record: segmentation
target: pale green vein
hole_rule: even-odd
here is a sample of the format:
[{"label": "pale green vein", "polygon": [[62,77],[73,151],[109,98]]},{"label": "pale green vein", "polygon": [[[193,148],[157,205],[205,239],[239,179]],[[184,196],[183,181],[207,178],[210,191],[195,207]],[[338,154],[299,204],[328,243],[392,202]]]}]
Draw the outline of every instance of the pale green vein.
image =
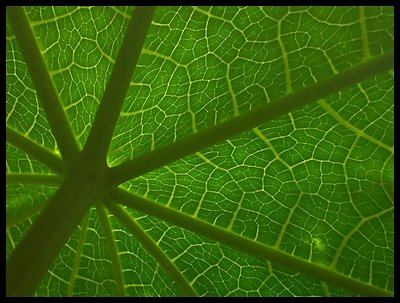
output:
[{"label": "pale green vein", "polygon": [[228,64],[227,68],[226,77],[229,91],[231,96],[234,112],[234,116],[238,116],[239,115],[239,111],[237,101],[235,92],[233,90],[230,78],[229,76],[230,64]]},{"label": "pale green vein", "polygon": [[[59,74],[66,72],[70,72],[71,68],[77,64],[73,61],[66,66],[56,70],[49,70],[49,74],[53,77]],[[64,106],[64,109],[67,111],[70,107],[71,109],[71,105],[66,105],[68,106]]]},{"label": "pale green vein", "polygon": [[110,7],[117,13],[121,15],[125,18],[129,20],[131,19],[131,16],[123,11],[118,8],[120,7],[112,6]]},{"label": "pale green vein", "polygon": [[[348,163],[348,161],[353,153],[354,149],[358,144],[358,142],[360,138],[361,137],[357,136],[350,147],[348,152],[344,161],[344,167],[347,167]],[[350,179],[348,175],[347,169],[344,169],[344,176],[346,181],[345,184],[348,193],[352,192],[350,188],[349,189],[349,184],[348,180]],[[352,200],[351,195],[350,197],[350,201],[352,204],[359,217],[362,218],[363,216],[358,207]]]},{"label": "pale green vein", "polygon": [[153,257],[160,265],[171,277],[184,292],[188,296],[197,296],[197,293],[195,291],[187,281],[180,271],[164,252],[160,248],[147,234],[142,228],[123,208],[116,204],[111,202],[107,202],[106,206],[115,217],[122,223]]},{"label": "pale green vein", "polygon": [[[211,271],[211,273],[214,268],[217,269],[218,269],[218,265],[216,264],[215,264],[208,267],[204,267],[201,272],[197,272],[197,274],[192,280],[190,283],[190,285],[195,285],[199,278],[206,276],[207,272]],[[190,247],[187,248],[187,249],[188,250]],[[183,254],[184,253],[180,254],[183,255]],[[202,295],[203,297],[203,294]]]},{"label": "pale green vein", "polygon": [[263,135],[261,131],[256,127],[257,128],[253,128],[254,133],[264,142],[273,153],[276,159],[289,169],[288,170],[292,173],[292,176],[294,180],[294,176],[292,170],[292,169],[289,164],[282,159],[274,147],[267,138]]},{"label": "pale green vein", "polygon": [[[127,112],[121,111],[120,116],[121,117],[127,117],[134,116],[138,114],[142,114],[155,109],[159,109],[158,105],[154,105],[154,106],[147,107],[147,108],[134,111],[131,111]],[[131,84],[134,86],[138,86],[143,84],[136,83]],[[149,89],[151,90],[151,88],[149,85]],[[119,135],[121,135],[120,133]]]},{"label": "pale green vein", "polygon": [[98,41],[95,41],[98,46],[98,49],[101,53],[110,63],[115,64],[115,59],[111,57],[112,56],[108,54],[99,46]]},{"label": "pale green vein", "polygon": [[342,274],[320,264],[313,263],[253,240],[249,239],[188,215],[136,195],[120,188],[117,188],[110,193],[110,198],[122,204],[148,214],[209,238],[220,243],[247,253],[254,256],[288,267],[295,271],[314,277],[326,282],[352,291],[358,293],[363,296],[393,296],[393,293],[365,283]]},{"label": "pale green vein", "polygon": [[268,272],[269,273],[264,280],[260,286],[260,289],[262,285],[269,285],[267,284],[270,279],[274,277],[276,277],[274,273],[273,272],[271,262],[267,261],[266,264],[267,264]]},{"label": "pale green vein", "polygon": [[6,228],[6,233],[11,245],[12,249],[15,249],[15,243],[13,238],[9,230],[9,228]]},{"label": "pale green vein", "polygon": [[292,124],[294,131],[297,127],[296,126],[295,120],[292,113],[290,113],[292,112],[288,113],[289,119],[290,117],[291,123]]},{"label": "pale green vein", "polygon": [[85,243],[86,233],[88,229],[90,210],[84,217],[81,222],[80,233],[80,235],[78,245],[75,254],[74,263],[73,261],[71,276],[70,274],[70,279],[68,282],[68,286],[67,295],[68,297],[73,295],[73,290],[78,274],[81,257],[82,256],[84,243]]},{"label": "pale green vein", "polygon": [[53,10],[55,17],[44,19],[32,21],[30,21],[30,24],[33,26],[31,27],[44,24],[46,25],[52,22],[58,22],[64,18],[71,17],[72,14],[80,9],[82,9],[85,7],[76,7],[73,11],[69,11],[68,13],[56,15]]},{"label": "pale green vein", "polygon": [[366,23],[365,8],[364,6],[359,6],[360,21],[361,33],[361,39],[363,47],[363,60],[367,60],[371,58],[372,57],[370,53],[368,39],[368,32]]},{"label": "pale green vein", "polygon": [[[175,196],[175,192],[177,187],[175,186],[173,186],[173,189],[169,198],[168,202],[166,204],[167,207],[169,207],[172,201]],[[174,182],[176,186],[177,182],[176,174],[169,166],[165,166],[165,167],[170,173],[174,175]]]},{"label": "pale green vein", "polygon": [[[280,244],[285,233],[287,227],[290,222],[290,221],[295,209],[297,208],[303,194],[300,188],[297,183],[295,183],[297,187],[299,190],[300,194],[295,204],[290,210],[288,216],[282,226],[282,228],[280,234],[279,234],[274,246],[275,248],[279,248]],[[292,169],[280,156],[275,149],[271,143],[262,133],[258,128],[254,128],[253,130],[258,137],[266,144],[273,153],[277,160],[287,167],[290,172],[292,176],[293,180],[296,180]],[[293,119],[291,116],[292,121],[293,123]]]},{"label": "pale green vein", "polygon": [[338,248],[330,266],[330,268],[334,269],[335,268],[340,256],[343,249],[345,248],[348,241],[353,235],[356,231],[357,232],[362,225],[372,219],[377,218],[382,215],[386,213],[390,212],[394,210],[394,206],[384,210],[380,212],[370,216],[361,219],[352,229],[347,235],[343,237],[343,239]]},{"label": "pale green vein", "polygon": [[228,230],[226,231],[231,231],[234,223],[236,220],[237,216],[239,212],[242,207],[242,204],[244,200],[245,194],[246,193],[242,192],[242,195],[240,200],[233,214],[229,224],[226,229]]},{"label": "pale green vein", "polygon": [[347,121],[340,116],[331,106],[326,103],[326,101],[322,99],[316,102],[324,109],[336,120],[342,125],[352,131],[358,136],[362,137],[374,143],[378,146],[383,148],[387,150],[393,154],[394,152],[394,147],[391,147],[378,140],[371,136],[367,134],[363,131],[357,128],[352,125]]},{"label": "pale green vein", "polygon": [[186,64],[182,64],[174,59],[170,56],[167,56],[163,54],[144,48],[142,50],[142,54],[144,54],[157,57],[171,62],[175,65],[181,67],[187,68],[187,66],[191,63]]},{"label": "pale green vein", "polygon": [[[387,186],[384,185],[388,183],[387,179],[388,180],[390,180],[390,185],[393,186],[394,184],[394,161],[393,156],[394,158],[393,154],[391,157],[388,157],[383,166],[384,169],[388,164],[390,167],[389,172],[384,174],[383,172],[381,175],[381,183],[385,192],[385,193],[389,199],[393,204],[394,198],[394,191],[392,186],[392,191],[390,194],[387,190]],[[385,178],[386,180],[383,179]]]},{"label": "pale green vein", "polygon": [[284,46],[282,39],[281,28],[282,21],[281,19],[278,23],[278,36],[277,38],[282,54],[283,61],[285,69],[285,77],[286,89],[286,93],[289,94],[292,92],[291,81],[290,70],[288,58],[287,53]]},{"label": "pale green vein", "polygon": [[[11,41],[15,40],[16,39],[15,35],[10,35],[12,36],[8,36],[7,35],[6,40]],[[14,50],[13,44],[11,44],[12,52],[12,53],[16,52]],[[14,74],[16,74],[15,69],[14,70]],[[14,58],[13,58],[14,60],[16,59]]]},{"label": "pale green vein", "polygon": [[30,127],[26,130],[25,135],[28,136],[29,136],[30,133],[35,127],[38,123],[37,118],[39,114],[39,104],[37,99],[35,97],[35,104],[36,102],[34,109],[35,107],[35,113],[32,112],[33,118],[33,120]]},{"label": "pale green vein", "polygon": [[[191,87],[193,82],[190,80],[189,80],[189,88],[187,94],[187,101],[188,111],[191,116],[192,131],[193,133],[197,133],[198,132],[196,122],[196,117],[195,113],[192,109],[192,107],[190,101],[190,95]],[[190,76],[189,74],[188,77],[190,79]]]},{"label": "pale green vein", "polygon": [[[205,156],[200,152],[196,152],[196,155],[201,158],[204,162],[212,166],[216,169],[218,169],[224,171],[230,175],[232,175],[230,173],[228,170],[220,167]],[[192,215],[195,217],[197,217],[200,210],[202,206],[202,204],[207,193],[207,189],[206,191],[204,191],[197,207],[194,214]],[[242,198],[242,200],[241,199],[240,204],[236,210],[232,219],[233,220],[237,217],[236,216],[240,208],[240,206],[243,199],[243,195]],[[230,227],[233,223],[233,221],[232,222],[231,220]],[[206,181],[206,187],[207,185],[208,181],[207,183]],[[232,178],[233,180],[233,177],[231,176]]]},{"label": "pale green vein", "polygon": [[117,286],[117,296],[126,296],[125,284],[120,261],[119,253],[108,216],[104,207],[101,203],[96,203],[96,212],[100,220],[101,225],[104,235],[106,239],[109,252],[115,279]]},{"label": "pale green vein", "polygon": [[325,282],[321,281],[321,287],[324,293],[325,297],[331,297],[331,294],[329,290],[328,286]]},{"label": "pale green vein", "polygon": [[[207,193],[207,188],[206,188],[201,197],[199,201],[195,211],[193,215],[195,217],[197,217],[199,212],[202,207],[204,200],[205,197]],[[207,182],[206,185],[207,187]]]},{"label": "pale green vein", "polygon": [[233,22],[229,20],[227,20],[223,18],[213,14],[208,11],[205,10],[199,7],[195,6],[192,6],[193,10],[200,12],[200,13],[205,15],[209,17],[209,18],[213,18],[218,20],[231,23],[233,26]]},{"label": "pale green vein", "polygon": [[230,172],[227,169],[223,168],[222,168],[213,162],[205,156],[200,152],[199,152],[194,153],[206,163],[212,166],[217,169],[219,169],[228,173]]},{"label": "pale green vein", "polygon": [[153,151],[155,148],[155,144],[154,133],[151,133],[151,144],[150,151]]},{"label": "pale green vein", "polygon": [[49,275],[53,276],[54,277],[58,280],[63,282],[63,283],[68,285],[68,281],[67,281],[58,275],[51,271],[48,271]]},{"label": "pale green vein", "polygon": [[295,210],[298,206],[300,201],[303,194],[301,192],[295,204],[290,210],[288,215],[285,221],[282,225],[281,231],[279,234],[274,246],[275,248],[279,248],[280,245],[283,237],[290,222]]},{"label": "pale green vein", "polygon": [[58,185],[62,182],[62,177],[58,175],[46,174],[40,174],[20,173],[7,173],[6,176],[6,182],[7,184],[14,183],[20,183],[20,184],[24,183],[33,184],[54,185]]},{"label": "pale green vein", "polygon": [[243,29],[238,28],[235,23],[231,20],[228,20],[213,14],[199,7],[195,6],[192,7],[194,11],[197,11],[207,16],[209,17],[207,18],[212,18],[225,22],[229,23],[234,29],[238,31],[244,36],[243,33]]},{"label": "pale green vein", "polygon": [[[189,252],[194,246],[201,246],[201,244],[194,244],[196,245],[192,245],[188,246],[179,252],[179,254],[175,255],[174,258],[171,259],[172,262],[176,262],[178,260],[183,256]],[[190,283],[190,285],[193,285],[193,279]],[[164,234],[165,236],[165,233]]]}]

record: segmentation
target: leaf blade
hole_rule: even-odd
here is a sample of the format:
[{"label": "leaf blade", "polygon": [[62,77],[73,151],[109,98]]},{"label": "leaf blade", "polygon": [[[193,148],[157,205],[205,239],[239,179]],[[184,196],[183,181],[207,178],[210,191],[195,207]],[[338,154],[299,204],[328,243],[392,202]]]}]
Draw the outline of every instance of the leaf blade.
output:
[{"label": "leaf blade", "polygon": [[26,61],[39,96],[44,108],[48,120],[60,149],[63,156],[64,160],[70,160],[79,152],[80,148],[79,144],[71,128],[60,100],[56,91],[54,85],[40,51],[26,15],[22,7],[8,7],[7,12],[23,54]]},{"label": "leaf blade", "polygon": [[120,189],[116,189],[111,193],[111,198],[116,200],[122,204],[147,213],[185,228],[213,239],[229,246],[245,251],[250,254],[284,265],[308,275],[316,276],[322,280],[343,288],[358,292],[364,296],[393,296],[393,293],[383,290],[379,288],[350,278],[344,275],[319,265],[308,262],[296,257],[274,249],[260,243],[226,231],[215,226],[150,201],[134,195]]}]

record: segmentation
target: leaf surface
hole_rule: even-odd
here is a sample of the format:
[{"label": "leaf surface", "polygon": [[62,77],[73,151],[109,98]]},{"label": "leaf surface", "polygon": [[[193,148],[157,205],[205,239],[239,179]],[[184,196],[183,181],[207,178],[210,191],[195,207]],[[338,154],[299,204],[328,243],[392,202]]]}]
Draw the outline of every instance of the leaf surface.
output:
[{"label": "leaf surface", "polygon": [[[390,70],[330,95],[316,102],[228,138],[221,142],[123,183],[120,187],[133,194],[224,230],[348,277],[391,294],[394,289],[394,252],[393,201],[394,197],[393,90],[394,71]],[[214,126],[344,71],[354,66],[393,51],[393,7],[159,7],[156,11],[114,132],[107,158],[108,165],[113,167]],[[168,296],[189,295],[210,296],[331,296],[360,294],[325,282],[322,276],[298,273],[289,266],[258,257],[182,227],[139,210],[124,206],[118,211],[106,204],[92,208],[73,233],[36,291],[37,296]],[[134,8],[127,7],[26,7],[25,11],[67,117],[79,143],[85,144]],[[50,176],[57,172],[22,149],[7,143],[7,257],[61,182]],[[7,21],[7,127],[40,146],[56,158],[60,153],[11,26]],[[128,221],[121,220],[123,211]]]}]

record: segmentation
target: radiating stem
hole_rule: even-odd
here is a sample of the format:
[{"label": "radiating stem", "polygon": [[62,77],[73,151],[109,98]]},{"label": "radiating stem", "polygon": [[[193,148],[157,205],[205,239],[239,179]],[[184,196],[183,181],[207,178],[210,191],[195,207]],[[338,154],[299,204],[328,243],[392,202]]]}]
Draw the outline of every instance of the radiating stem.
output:
[{"label": "radiating stem", "polygon": [[391,52],[353,67],[321,81],[252,110],[248,112],[212,127],[198,132],[169,145],[160,148],[114,167],[111,168],[109,176],[110,182],[115,184],[119,184],[161,167],[167,164],[199,151],[214,144],[257,126],[280,116],[286,114],[310,103],[318,100],[347,87],[356,84],[373,76],[389,70],[393,68],[394,54],[395,53]]},{"label": "radiating stem", "polygon": [[22,135],[8,126],[6,126],[6,141],[16,147],[22,150],[30,156],[40,161],[46,165],[52,170],[58,173],[62,173],[63,169],[63,164],[61,158],[50,151],[34,142],[27,137]]},{"label": "radiating stem", "polygon": [[17,40],[23,55],[39,98],[54,136],[60,149],[61,154],[64,160],[70,160],[79,152],[80,146],[69,123],[67,116],[48,70],[41,52],[36,41],[37,41],[23,7],[7,6],[7,12]]},{"label": "radiating stem", "polygon": [[135,221],[135,220],[128,215],[118,204],[106,202],[107,207],[119,221],[125,225],[125,226],[132,234],[144,247],[148,251],[167,273],[168,273],[187,296],[193,296],[197,297],[198,295],[179,270],[175,265],[159,247]]},{"label": "radiating stem", "polygon": [[7,173],[6,176],[6,184],[15,183],[24,184],[22,183],[35,184],[39,184],[46,185],[55,186],[59,185],[62,181],[63,180],[61,176],[57,175],[47,174],[42,174],[20,173]]},{"label": "radiating stem", "polygon": [[309,276],[314,277],[331,284],[346,289],[364,296],[392,296],[394,294],[369,284],[367,284],[335,271],[322,265],[310,262],[261,243],[244,237],[219,227],[173,209],[167,207],[118,188],[114,190],[110,193],[110,198],[120,204],[124,205],[166,221],[221,243],[227,246],[247,253],[256,257],[264,259],[286,267],[292,270]]},{"label": "radiating stem", "polygon": [[75,228],[94,202],[104,200],[106,193],[106,187],[104,183],[104,175],[98,167],[85,158],[79,158],[72,163],[60,187],[19,243],[8,259],[6,269],[6,292],[7,296],[31,296],[40,282],[42,278]]},{"label": "radiating stem", "polygon": [[137,63],[139,59],[143,45],[155,11],[155,7],[135,7],[133,14],[112,72],[99,107],[84,149],[85,153],[89,153],[94,157],[98,157],[100,160],[105,162],[110,142],[128,89]]},{"label": "radiating stem", "polygon": [[90,215],[90,210],[83,218],[81,222],[80,223],[80,231],[79,240],[77,246],[74,248],[76,249],[73,263],[69,281],[68,280],[68,285],[67,296],[69,297],[73,295],[74,288],[76,280],[77,279],[80,266],[80,262],[83,254],[83,250],[85,242],[87,232],[88,228]]},{"label": "radiating stem", "polygon": [[115,279],[117,288],[117,296],[126,296],[125,284],[121,266],[120,261],[118,250],[109,219],[105,207],[100,203],[96,203],[96,212],[98,217],[100,221],[101,226],[107,242],[109,252]]}]

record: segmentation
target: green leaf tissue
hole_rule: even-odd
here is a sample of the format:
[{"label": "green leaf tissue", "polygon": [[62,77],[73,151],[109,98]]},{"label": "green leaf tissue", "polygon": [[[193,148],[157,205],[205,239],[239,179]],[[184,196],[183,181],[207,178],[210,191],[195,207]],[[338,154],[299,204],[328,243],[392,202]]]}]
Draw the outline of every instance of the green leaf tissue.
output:
[{"label": "green leaf tissue", "polygon": [[224,296],[394,296],[394,8],[389,6],[375,7],[110,7],[35,7],[7,7],[6,30],[6,296],[131,296],[135,297]]}]

